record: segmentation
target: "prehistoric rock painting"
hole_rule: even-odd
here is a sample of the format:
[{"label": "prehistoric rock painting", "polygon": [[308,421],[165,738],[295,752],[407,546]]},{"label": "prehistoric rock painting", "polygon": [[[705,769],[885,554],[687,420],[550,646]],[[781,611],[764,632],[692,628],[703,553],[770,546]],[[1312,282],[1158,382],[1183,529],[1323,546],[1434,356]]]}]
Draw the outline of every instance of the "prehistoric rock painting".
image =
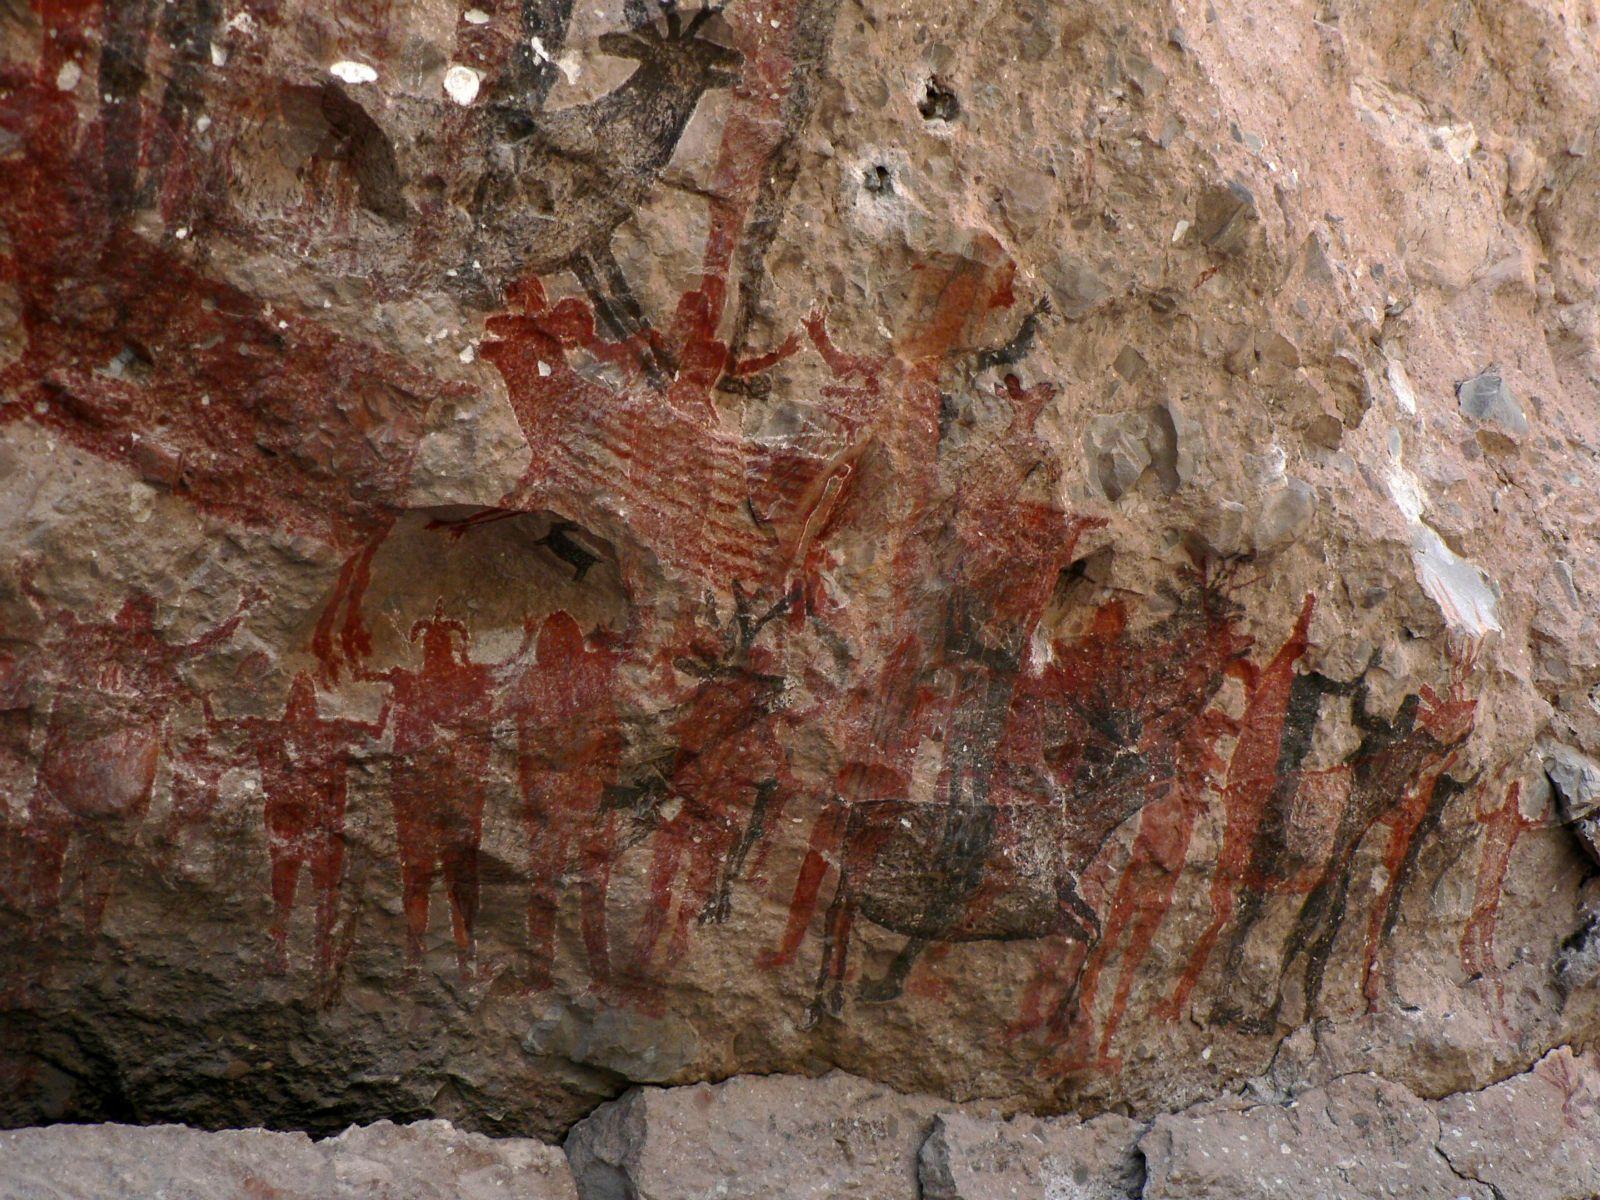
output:
[{"label": "prehistoric rock painting", "polygon": [[550,986],[558,905],[566,889],[574,883],[579,890],[588,973],[602,984],[610,978],[610,955],[605,912],[606,880],[615,849],[615,815],[605,809],[606,788],[617,773],[621,736],[616,724],[617,654],[604,643],[591,645],[572,616],[558,610],[536,628],[530,620],[526,633],[535,646],[531,663],[524,658],[508,680],[505,709],[516,729],[519,783],[529,846],[529,890],[527,923],[533,987]]},{"label": "prehistoric rock painting", "polygon": [[1522,790],[1520,782],[1511,782],[1498,805],[1486,809],[1483,802],[1492,795],[1486,786],[1479,791],[1475,819],[1482,827],[1473,907],[1459,944],[1461,966],[1471,979],[1486,978],[1494,989],[1496,1015],[1501,1025],[1506,1026],[1504,982],[1496,956],[1495,934],[1505,877],[1517,843],[1523,833],[1546,826],[1547,820],[1526,815],[1522,808]]},{"label": "prehistoric rock painting", "polygon": [[[1008,941],[1032,956],[1020,1013],[1001,1017],[1054,1073],[1117,1070],[1119,1038],[1140,1002],[1169,1021],[1189,1016],[1208,973],[1222,978],[1201,1019],[1264,1031],[1319,1011],[1340,930],[1362,924],[1359,991],[1369,1007],[1384,1004],[1388,948],[1422,851],[1475,781],[1462,778],[1476,711],[1466,653],[1440,696],[1423,687],[1383,713],[1369,678],[1322,675],[1311,626],[1326,600],[1296,591],[1281,624],[1250,621],[1245,555],[1226,556],[1176,528],[1160,583],[1139,590],[1086,579],[1092,556],[1117,553],[1108,505],[1069,485],[1070,466],[1047,427],[1081,399],[1030,361],[1052,305],[986,227],[916,263],[870,350],[835,338],[824,303],[756,346],[772,246],[815,100],[836,0],[694,10],[629,1],[595,48],[634,64],[626,80],[587,103],[548,107],[573,14],[565,0],[516,5],[515,35],[463,31],[485,74],[481,101],[429,110],[450,171],[420,179],[381,107],[335,82],[275,79],[259,12],[238,23],[209,0],[31,8],[43,47],[37,62],[5,61],[0,121],[28,150],[0,207],[26,348],[0,371],[0,423],[30,423],[186,502],[224,535],[306,540],[331,579],[273,676],[288,698],[268,715],[219,717],[185,669],[238,633],[255,601],[187,644],[160,633],[150,597],[133,592],[113,620],[86,619],[28,585],[43,651],[0,658],[1,895],[32,918],[54,917],[72,850],[89,927],[103,920],[115,875],[165,778],[175,822],[205,825],[227,769],[247,770],[261,787],[268,953],[285,970],[299,889],[309,880],[318,996],[335,1002],[352,764],[374,759],[400,903],[394,954],[416,978],[435,943],[452,944],[464,986],[493,983],[477,952],[486,909],[482,844],[496,817],[514,831],[520,992],[580,991],[659,1014],[703,939],[735,939],[763,969],[799,974],[809,1038],[878,1018],[937,953]],[[466,506],[427,510],[440,545],[517,516],[545,521],[537,552],[572,596],[614,576],[627,617],[607,625],[533,587],[509,623],[477,618],[470,583],[447,595],[410,550],[408,587],[375,601],[373,575],[410,498],[424,435],[481,389],[343,332],[313,306],[267,306],[192,248],[203,235],[247,248],[273,220],[245,210],[230,181],[252,169],[251,138],[305,141],[293,178],[294,236],[360,276],[361,304],[447,297],[482,323],[476,368],[497,375],[529,457]],[[613,247],[621,229],[669,184],[667,164],[710,92],[723,92],[699,271],[663,310],[647,312]],[[1513,789],[1482,824],[1476,905],[1460,943],[1464,969],[1498,979],[1492,938],[1501,882],[1525,821]],[[1244,995],[1246,944],[1281,907],[1293,910],[1270,995]],[[1157,949],[1190,892],[1202,911],[1176,971],[1160,972]],[[1350,897],[1359,853],[1377,837],[1386,881],[1365,913]],[[1319,732],[1348,717],[1360,743],[1333,766],[1308,767]],[[85,106],[56,81],[95,60],[97,98]],[[801,365],[818,384],[801,399],[773,398],[775,378]],[[56,286],[80,257],[100,262],[97,288]],[[398,40],[382,16],[351,17],[375,48]],[[372,720],[342,717],[356,688],[382,696]],[[863,922],[892,938],[887,963],[871,963]],[[1294,826],[1308,810],[1329,838],[1307,848]],[[1207,827],[1218,829],[1214,863],[1190,862]],[[180,708],[203,715],[180,743],[168,734]],[[218,132],[210,156],[187,133],[203,119]],[[437,891],[451,928],[434,936]]]},{"label": "prehistoric rock painting", "polygon": [[488,776],[493,672],[470,658],[470,635],[464,623],[444,616],[441,600],[431,617],[415,623],[409,639],[422,645],[420,666],[365,673],[362,678],[390,685],[394,729],[390,792],[398,842],[408,961],[420,960],[429,923],[429,899],[435,879],[443,878],[462,974],[473,969],[473,932],[479,904],[478,859]]},{"label": "prehistoric rock painting", "polygon": [[36,780],[29,804],[26,839],[32,911],[40,921],[53,921],[60,903],[69,848],[75,852],[83,923],[93,933],[104,917],[121,859],[129,857],[149,807],[158,764],[170,750],[168,720],[180,702],[199,699],[182,677],[181,667],[231,637],[244,618],[247,600],[232,617],[187,643],[172,643],[157,630],[155,599],[140,593],[129,597],[110,621],[86,620],[33,594],[52,636],[45,644],[43,733]]},{"label": "prehistoric rock painting", "polygon": [[315,891],[315,959],[322,987],[329,986],[338,968],[335,937],[340,891],[344,877],[344,829],[349,773],[355,751],[364,740],[380,738],[387,722],[388,708],[372,723],[324,717],[319,713],[315,682],[308,671],[294,677],[281,718],[240,718],[212,723],[221,729],[239,735],[257,767],[264,796],[263,816],[271,862],[270,884],[274,911],[271,932],[280,969],[287,969],[289,924],[301,875],[306,875]]}]

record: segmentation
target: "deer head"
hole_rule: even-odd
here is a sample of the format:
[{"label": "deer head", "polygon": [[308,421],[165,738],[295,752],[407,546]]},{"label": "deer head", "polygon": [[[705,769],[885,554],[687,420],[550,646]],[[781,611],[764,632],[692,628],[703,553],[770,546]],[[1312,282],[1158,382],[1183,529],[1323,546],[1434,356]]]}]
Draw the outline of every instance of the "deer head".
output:
[{"label": "deer head", "polygon": [[642,66],[695,96],[713,88],[731,87],[740,82],[743,57],[738,51],[696,36],[708,20],[722,11],[720,7],[703,7],[685,25],[674,2],[662,4],[663,24],[653,22],[642,24],[630,30],[604,33],[598,39],[599,48],[606,54],[638,61]]}]

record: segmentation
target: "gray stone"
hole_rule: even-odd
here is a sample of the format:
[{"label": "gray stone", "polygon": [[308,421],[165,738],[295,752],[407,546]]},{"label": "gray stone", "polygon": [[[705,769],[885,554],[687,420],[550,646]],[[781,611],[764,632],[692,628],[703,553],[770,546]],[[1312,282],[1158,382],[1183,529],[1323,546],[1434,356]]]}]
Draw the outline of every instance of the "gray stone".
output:
[{"label": "gray stone", "polygon": [[244,1130],[210,1133],[181,1126],[142,1127],[110,1125],[64,1125],[0,1132],[0,1200],[140,1200],[160,1196],[167,1200],[230,1200],[234,1197],[264,1196],[282,1200],[319,1200],[336,1194],[332,1162],[306,1135]]},{"label": "gray stone", "polygon": [[1056,309],[1066,318],[1075,319],[1085,315],[1111,294],[1111,289],[1097,273],[1083,262],[1070,256],[1061,256],[1046,272],[1046,278]]},{"label": "gray stone", "polygon": [[1257,549],[1268,550],[1280,548],[1298,539],[1310,525],[1317,511],[1317,499],[1315,491],[1306,482],[1291,478],[1266,498],[1256,521],[1253,540]]},{"label": "gray stone", "polygon": [[65,1125],[0,1132],[0,1200],[508,1200],[577,1200],[561,1150],[530,1139],[496,1139],[455,1129],[448,1121],[433,1120],[402,1126],[384,1120],[317,1143],[302,1133],[282,1133],[256,1129],[209,1132],[181,1126]]},{"label": "gray stone", "polygon": [[1491,369],[1458,384],[1456,391],[1461,410],[1473,420],[1497,426],[1502,432],[1519,437],[1528,434],[1529,425],[1520,405],[1497,371]]},{"label": "gray stone", "polygon": [[1557,742],[1545,742],[1541,747],[1545,771],[1557,796],[1562,819],[1570,825],[1581,844],[1595,861],[1600,862],[1600,763],[1573,748]]},{"label": "gray stone", "polygon": [[386,1121],[351,1128],[317,1146],[330,1160],[340,1200],[523,1200],[578,1200],[571,1174],[561,1149],[529,1138],[495,1138],[455,1129],[448,1121],[430,1119],[403,1126]]},{"label": "gray stone", "polygon": [[1139,1194],[1145,1170],[1135,1148],[1143,1125],[1113,1113],[1082,1122],[1075,1118],[1042,1119],[1024,1116],[1007,1121],[982,1119],[963,1114],[939,1115],[918,1157],[922,1200],[1010,1200],[1035,1196],[1061,1200],[1118,1200]]},{"label": "gray stone", "polygon": [[1342,1077],[1287,1104],[1211,1105],[1157,1118],[1152,1129],[1139,1143],[1149,1171],[1143,1200],[1351,1200],[1356,1197],[1385,1197],[1394,1200],[1492,1200],[1489,1187],[1457,1175],[1436,1148],[1439,1125],[1428,1105],[1405,1088],[1371,1075]]},{"label": "gray stone", "polygon": [[1134,488],[1150,472],[1163,493],[1172,494],[1181,483],[1179,440],[1176,424],[1170,409],[1157,405],[1143,409],[1099,416],[1091,422],[1086,439],[1086,448],[1095,476],[1108,499],[1115,501]]},{"label": "gray stone", "polygon": [[1593,1053],[1577,1056],[1565,1047],[1546,1054],[1531,1070],[1478,1092],[1448,1097],[1435,1106],[1441,1126],[1440,1148],[1458,1173],[1491,1185],[1502,1200],[1589,1200],[1600,1195],[1600,1062]]},{"label": "gray stone", "polygon": [[579,1194],[588,1200],[771,1200],[915,1200],[918,1194],[917,1155],[934,1116],[955,1106],[934,1097],[902,1095],[880,1085],[838,1072],[819,1079],[744,1076],[715,1085],[638,1089],[601,1108],[573,1128],[566,1143]]},{"label": "gray stone", "polygon": [[1233,255],[1245,246],[1252,225],[1257,218],[1254,196],[1242,183],[1232,181],[1223,186],[1212,187],[1203,193],[1196,203],[1194,225],[1196,235],[1210,249],[1222,255]]}]

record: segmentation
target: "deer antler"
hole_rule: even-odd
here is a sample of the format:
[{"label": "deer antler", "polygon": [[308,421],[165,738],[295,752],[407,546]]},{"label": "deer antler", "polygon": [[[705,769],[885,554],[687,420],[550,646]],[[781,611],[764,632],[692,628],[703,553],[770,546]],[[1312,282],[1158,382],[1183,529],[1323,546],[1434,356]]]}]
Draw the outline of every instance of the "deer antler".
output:
[{"label": "deer antler", "polygon": [[705,4],[692,18],[683,36],[691,37],[712,17],[720,14],[723,10],[723,6],[719,4]]},{"label": "deer antler", "polygon": [[681,17],[677,2],[677,0],[658,0],[666,25],[669,37],[675,40],[683,36]]}]

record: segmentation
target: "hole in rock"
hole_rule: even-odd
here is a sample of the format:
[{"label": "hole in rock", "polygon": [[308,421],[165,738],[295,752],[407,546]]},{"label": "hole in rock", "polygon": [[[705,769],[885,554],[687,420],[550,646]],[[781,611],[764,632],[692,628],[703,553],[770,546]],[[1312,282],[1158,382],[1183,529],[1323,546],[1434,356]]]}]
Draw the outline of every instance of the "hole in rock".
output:
[{"label": "hole in rock", "polygon": [[924,119],[952,122],[960,115],[961,106],[957,95],[951,90],[936,76],[927,80],[924,96],[918,105],[918,110]]}]

